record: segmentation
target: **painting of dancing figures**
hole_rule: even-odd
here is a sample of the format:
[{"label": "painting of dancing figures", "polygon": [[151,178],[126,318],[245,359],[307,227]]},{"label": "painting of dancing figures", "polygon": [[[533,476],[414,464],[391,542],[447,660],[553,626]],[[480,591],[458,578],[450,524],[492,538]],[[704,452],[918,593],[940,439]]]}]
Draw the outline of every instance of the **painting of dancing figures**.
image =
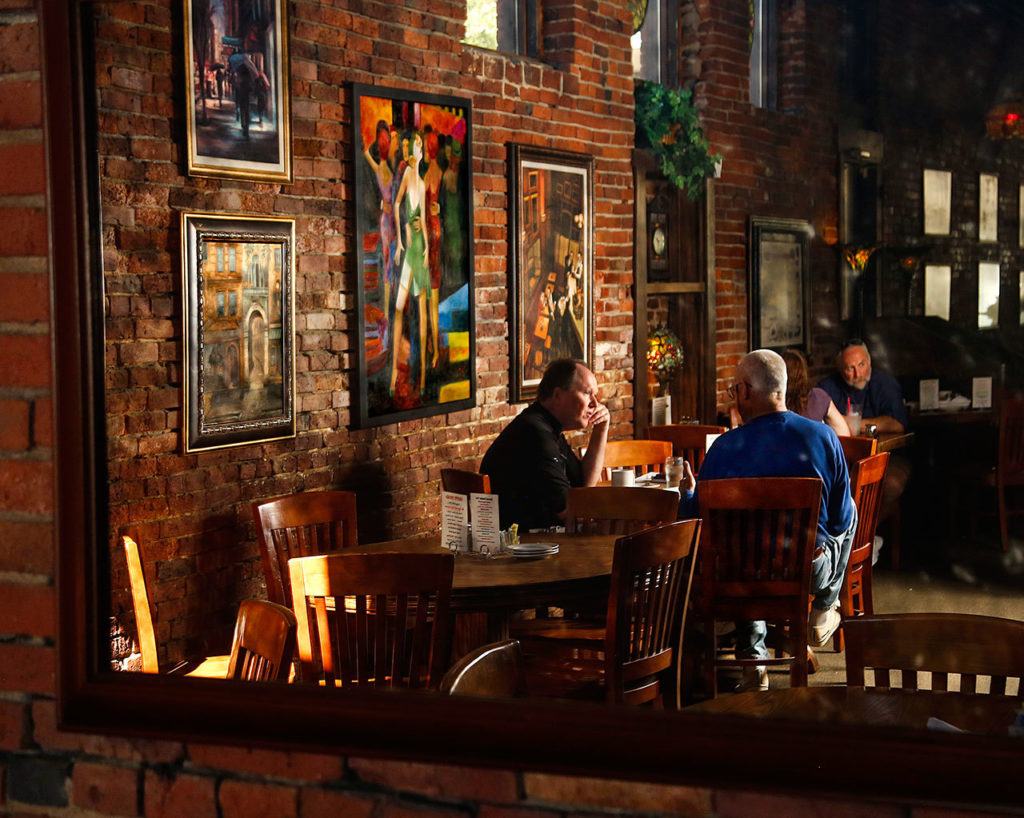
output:
[{"label": "painting of dancing figures", "polygon": [[291,181],[288,76],[286,4],[281,0],[185,0],[186,64],[192,67],[188,75],[188,173],[194,175]]},{"label": "painting of dancing figures", "polygon": [[469,100],[432,96],[378,87],[354,85],[355,164],[360,333],[358,426],[371,426],[471,407],[475,402],[473,325],[470,109]]},{"label": "painting of dancing figures", "polygon": [[592,257],[593,159],[587,156],[511,144],[509,168],[512,211],[510,215],[510,267],[513,334],[511,392],[513,401],[532,400],[542,375],[549,363],[560,358],[573,358],[592,363]]}]

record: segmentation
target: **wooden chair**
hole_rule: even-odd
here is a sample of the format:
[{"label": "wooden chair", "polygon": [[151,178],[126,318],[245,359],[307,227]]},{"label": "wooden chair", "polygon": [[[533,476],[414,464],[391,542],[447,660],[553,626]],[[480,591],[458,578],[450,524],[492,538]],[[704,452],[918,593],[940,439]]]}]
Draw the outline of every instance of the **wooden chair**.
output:
[{"label": "wooden chair", "polygon": [[441,468],[441,482],[443,490],[460,494],[481,493],[491,493],[489,476],[470,471],[452,468]]},{"label": "wooden chair", "polygon": [[1005,397],[1000,401],[999,418],[998,451],[995,471],[986,476],[987,484],[994,487],[997,495],[997,505],[1001,543],[1004,553],[1009,549],[1009,517],[1024,514],[1024,508],[1010,508],[1009,495],[1013,489],[1020,489],[1024,484],[1024,398],[1012,397]]},{"label": "wooden chair", "polygon": [[252,508],[257,528],[262,563],[269,600],[287,607],[291,605],[291,599],[287,565],[291,558],[328,553],[357,544],[357,525],[356,494],[345,491],[304,492],[254,504]]},{"label": "wooden chair", "polygon": [[301,681],[344,687],[353,685],[378,687],[437,688],[447,662],[450,639],[449,601],[454,569],[453,554],[389,553],[358,554],[341,552],[333,554],[294,558],[289,562],[293,607],[297,622]]},{"label": "wooden chair", "polygon": [[[1024,622],[994,617],[965,614],[937,613],[867,615],[846,623],[846,665],[847,685],[867,687],[865,669],[872,668],[873,687],[884,689],[893,688],[892,670],[899,670],[899,688],[918,690],[918,672],[930,674],[930,686],[933,691],[948,691],[950,674],[960,675],[960,692],[978,693],[978,676],[990,676],[989,694],[1014,696],[1024,700]],[[1018,679],[1016,694],[1008,694],[1008,679]]]},{"label": "wooden chair", "polygon": [[632,468],[640,475],[650,472],[663,472],[665,460],[672,455],[672,444],[662,440],[619,440],[607,442],[602,470],[602,480],[611,480],[611,468],[626,467]]},{"label": "wooden chair", "polygon": [[132,601],[137,633],[137,642],[142,659],[143,673],[155,674],[163,672],[178,675],[185,675],[204,678],[224,678],[228,660],[228,656],[214,656],[203,658],[188,659],[167,670],[160,668],[153,620],[139,546],[130,536],[122,536],[122,545],[127,564]]},{"label": "wooden chair", "polygon": [[511,639],[481,646],[464,656],[448,670],[441,681],[439,689],[441,693],[448,695],[494,698],[524,697],[526,691],[522,651],[519,641]]},{"label": "wooden chair", "polygon": [[[693,571],[700,539],[701,521],[690,519],[654,527],[617,539],[614,550],[607,615],[603,627],[579,626],[572,622],[553,623],[549,631],[531,634],[538,689],[573,698],[590,698],[602,695],[608,703],[663,707],[666,688],[675,709],[680,708],[682,643]],[[598,655],[594,659],[579,655],[580,650]],[[528,671],[527,680],[533,690],[533,678]],[[567,651],[573,652],[569,657],[558,656]],[[555,650],[554,659],[544,652]]]},{"label": "wooden chair", "polygon": [[677,492],[643,487],[603,487],[572,488],[568,491],[566,517],[566,532],[574,534],[628,534],[647,527],[676,520],[678,516],[679,496]]},{"label": "wooden chair", "polygon": [[876,438],[867,436],[840,436],[839,440],[846,459],[848,468],[851,472],[858,462],[876,454],[878,442]]},{"label": "wooden chair", "polygon": [[[810,576],[821,498],[821,481],[816,478],[740,478],[703,481],[698,487],[701,517],[704,521],[704,537],[696,576],[695,611],[706,624],[708,647],[705,674],[708,692],[717,693],[716,665],[748,666],[790,664],[792,686],[807,686],[807,643]],[[750,621],[761,620],[790,626],[790,657],[725,660],[718,658],[714,624],[716,620]]]},{"label": "wooden chair", "polygon": [[294,656],[296,640],[296,618],[290,610],[280,605],[263,600],[250,599],[242,601],[238,612],[226,678],[247,681],[269,681],[284,682],[288,680]]},{"label": "wooden chair", "polygon": [[[873,615],[872,572],[873,546],[881,505],[882,485],[890,454],[886,452],[865,458],[855,465],[851,478],[851,491],[858,513],[858,520],[843,587],[840,593],[840,607],[844,622],[854,616]],[[841,627],[834,636],[834,646],[837,651],[843,651],[843,632]]]},{"label": "wooden chair", "polygon": [[649,427],[648,434],[652,439],[667,441],[672,444],[674,455],[684,457],[691,465],[695,474],[698,472],[706,454],[706,437],[710,434],[722,434],[729,430],[725,427],[716,425],[696,425],[675,424]]}]

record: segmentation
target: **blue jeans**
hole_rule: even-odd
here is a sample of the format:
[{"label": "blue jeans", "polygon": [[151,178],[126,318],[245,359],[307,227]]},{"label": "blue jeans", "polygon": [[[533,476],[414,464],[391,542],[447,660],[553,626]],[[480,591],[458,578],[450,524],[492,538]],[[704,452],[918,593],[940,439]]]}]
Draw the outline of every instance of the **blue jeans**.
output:
[{"label": "blue jeans", "polygon": [[[818,540],[816,545],[823,550],[812,562],[810,584],[811,593],[815,596],[811,607],[824,612],[836,606],[844,581],[858,518],[855,506],[853,518],[848,530],[835,537],[827,536]],[[736,658],[766,658],[768,654],[764,644],[767,631],[766,621],[736,622]]]}]

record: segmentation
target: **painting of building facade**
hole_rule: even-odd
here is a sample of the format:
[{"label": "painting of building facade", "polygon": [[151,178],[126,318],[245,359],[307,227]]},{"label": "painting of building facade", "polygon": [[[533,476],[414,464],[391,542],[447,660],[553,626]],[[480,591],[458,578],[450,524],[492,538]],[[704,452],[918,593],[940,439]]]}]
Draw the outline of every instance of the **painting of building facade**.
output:
[{"label": "painting of building facade", "polygon": [[512,209],[510,221],[512,328],[512,374],[509,386],[513,402],[533,399],[543,372],[551,361],[570,357],[592,364],[593,251],[592,246],[593,158],[511,144],[509,166]]},{"label": "painting of building facade", "polygon": [[186,324],[186,452],[274,439],[294,434],[293,380],[292,255],[294,225],[290,220],[220,217],[186,213],[183,217],[185,314]]},{"label": "painting of building facade", "polygon": [[291,181],[291,176],[285,4],[279,0],[185,0],[186,64],[192,67],[188,75],[188,170],[190,174]]},{"label": "painting of building facade", "polygon": [[353,90],[356,132],[354,140],[357,220],[359,343],[359,393],[357,426],[370,426],[470,407],[475,404],[473,320],[470,108],[468,100],[424,95],[391,89],[356,85]]}]

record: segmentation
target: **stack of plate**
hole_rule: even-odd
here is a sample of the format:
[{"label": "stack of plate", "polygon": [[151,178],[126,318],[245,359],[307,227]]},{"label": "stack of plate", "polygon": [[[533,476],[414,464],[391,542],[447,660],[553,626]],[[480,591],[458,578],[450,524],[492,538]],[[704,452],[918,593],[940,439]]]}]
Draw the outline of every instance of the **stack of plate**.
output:
[{"label": "stack of plate", "polygon": [[543,557],[553,555],[558,553],[559,547],[557,543],[517,543],[509,546],[509,553],[515,557],[531,558]]}]

